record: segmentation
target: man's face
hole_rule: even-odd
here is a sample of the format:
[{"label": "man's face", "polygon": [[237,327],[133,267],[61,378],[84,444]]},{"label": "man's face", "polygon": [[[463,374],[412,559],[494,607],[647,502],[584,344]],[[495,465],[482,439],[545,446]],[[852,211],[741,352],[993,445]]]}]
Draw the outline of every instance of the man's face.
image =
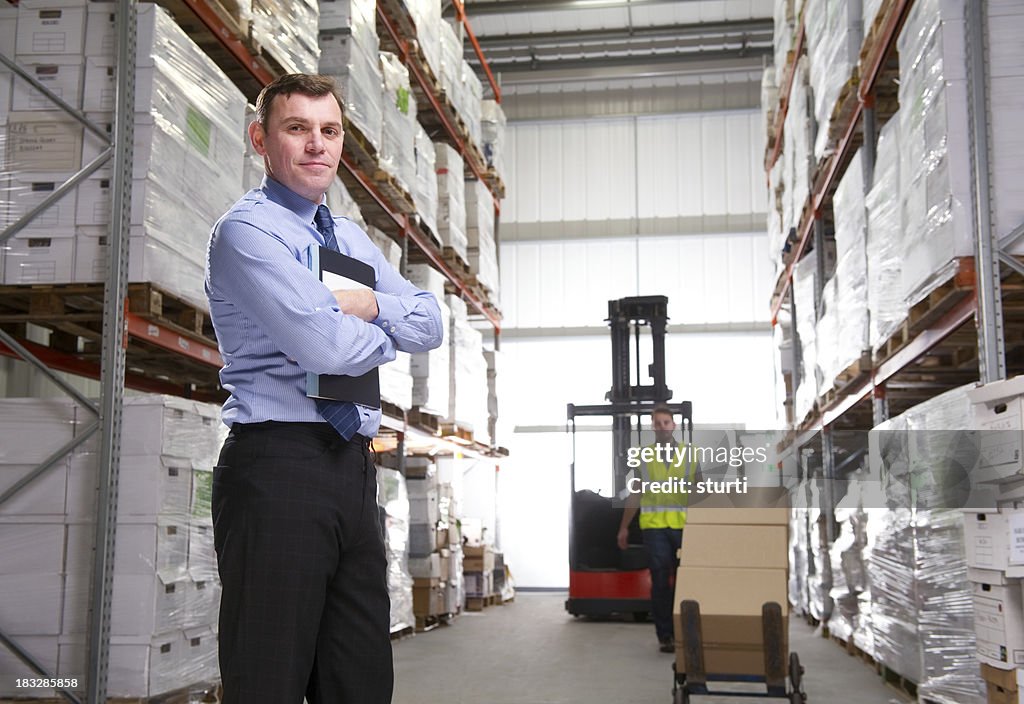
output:
[{"label": "man's face", "polygon": [[672,435],[676,427],[673,415],[661,412],[652,414],[652,427],[655,433],[657,443],[671,443],[673,439]]},{"label": "man's face", "polygon": [[325,192],[335,177],[342,152],[343,140],[342,117],[340,107],[332,95],[313,97],[295,93],[276,97],[271,105],[265,128],[256,122],[249,125],[249,135],[256,152],[263,157],[267,174],[297,194],[315,203],[320,203]]}]

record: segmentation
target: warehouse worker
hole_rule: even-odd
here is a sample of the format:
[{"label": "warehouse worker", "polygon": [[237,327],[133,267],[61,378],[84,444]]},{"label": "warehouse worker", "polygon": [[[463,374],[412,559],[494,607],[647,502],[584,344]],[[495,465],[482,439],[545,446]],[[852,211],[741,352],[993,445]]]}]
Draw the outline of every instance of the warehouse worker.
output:
[{"label": "warehouse worker", "polygon": [[[433,295],[419,290],[397,273],[357,224],[329,212],[323,197],[337,174],[343,141],[342,103],[331,78],[293,73],[280,77],[262,90],[248,134],[255,151],[263,157],[266,175],[260,186],[241,197],[213,227],[208,253],[206,291],[224,365],[219,379],[230,396],[223,406],[222,420],[231,428],[213,477],[213,511],[215,543],[223,589],[220,615],[219,654],[225,704],[262,702],[288,704],[386,704],[392,700],[393,675],[385,552],[376,498],[376,473],[368,444],[380,425],[381,412],[345,401],[322,402],[306,397],[306,373],[360,375],[395,358],[396,350],[415,352],[436,348],[443,338],[439,308]],[[307,267],[304,254],[310,245],[328,246],[372,266],[375,289],[329,291]]]},{"label": "warehouse worker", "polygon": [[[640,511],[639,522],[647,555],[651,581],[651,596],[652,614],[661,652],[674,652],[672,612],[673,590],[671,580],[678,565],[677,553],[682,544],[682,533],[686,520],[687,494],[644,491],[628,494],[617,538],[619,549],[626,550],[628,543],[629,526],[636,515]],[[696,462],[685,455],[681,463],[654,460],[642,464],[642,482],[662,482],[674,478],[691,482],[691,486],[700,479]],[[677,448],[681,456],[686,448],[676,444],[673,435],[676,425],[672,411],[667,405],[659,404],[652,410],[652,428],[655,434],[655,448],[659,446]]]}]

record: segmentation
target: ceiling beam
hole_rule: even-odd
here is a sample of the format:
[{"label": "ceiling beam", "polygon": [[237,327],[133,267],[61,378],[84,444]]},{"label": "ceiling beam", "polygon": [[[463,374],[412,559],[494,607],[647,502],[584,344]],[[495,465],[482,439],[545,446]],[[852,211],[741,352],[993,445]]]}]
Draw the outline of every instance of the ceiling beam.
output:
[{"label": "ceiling beam", "polygon": [[536,74],[540,72],[559,70],[588,70],[627,67],[631,68],[652,66],[671,63],[694,65],[697,69],[702,62],[716,62],[725,59],[745,59],[750,61],[751,65],[760,65],[764,58],[774,55],[771,46],[747,47],[706,51],[670,52],[655,54],[646,54],[611,56],[598,56],[568,59],[547,59],[526,57],[522,61],[488,62],[494,74],[502,74],[502,80],[513,74]]},{"label": "ceiling beam", "polygon": [[663,38],[719,38],[725,36],[764,35],[770,42],[773,37],[773,23],[771,19],[700,24],[684,24],[614,29],[606,29],[486,36],[477,38],[481,46],[486,52],[502,49],[521,49],[529,47],[576,45],[587,42],[627,41]]}]

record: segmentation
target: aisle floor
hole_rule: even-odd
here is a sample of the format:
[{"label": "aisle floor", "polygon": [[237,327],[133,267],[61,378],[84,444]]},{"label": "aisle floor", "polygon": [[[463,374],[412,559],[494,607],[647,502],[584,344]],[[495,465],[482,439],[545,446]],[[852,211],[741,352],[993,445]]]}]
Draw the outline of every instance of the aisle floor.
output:
[{"label": "aisle floor", "polygon": [[[396,686],[393,704],[425,704],[433,701],[448,704],[672,704],[672,655],[658,653],[652,624],[612,621],[599,622],[574,619],[563,610],[564,593],[519,593],[513,603],[489,608],[482,612],[461,614],[453,624],[397,641],[394,645]],[[821,637],[802,621],[791,622],[791,649],[797,651],[805,665],[808,704],[903,704],[912,700],[885,686],[872,669]],[[738,704],[758,701],[783,702],[779,699],[695,697],[692,704]]]}]

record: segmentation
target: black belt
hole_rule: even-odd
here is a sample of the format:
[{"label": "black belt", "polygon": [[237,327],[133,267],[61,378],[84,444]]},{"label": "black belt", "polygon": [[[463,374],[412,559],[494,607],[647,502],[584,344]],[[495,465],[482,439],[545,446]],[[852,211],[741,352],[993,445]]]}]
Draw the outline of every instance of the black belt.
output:
[{"label": "black belt", "polygon": [[[341,439],[336,430],[327,422],[288,422],[271,420],[255,423],[234,423],[231,427],[231,433],[237,435],[249,434],[254,432],[276,430],[303,430],[330,440]],[[370,439],[357,433],[348,442],[366,445],[370,444]]]}]

